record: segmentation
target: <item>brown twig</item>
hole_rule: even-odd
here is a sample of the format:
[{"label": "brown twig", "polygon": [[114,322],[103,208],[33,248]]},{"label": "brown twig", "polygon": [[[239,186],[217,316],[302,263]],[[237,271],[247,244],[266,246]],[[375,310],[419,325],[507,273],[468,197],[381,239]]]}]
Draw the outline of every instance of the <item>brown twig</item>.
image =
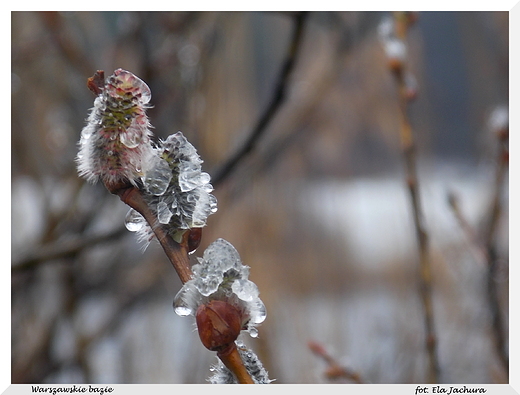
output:
[{"label": "brown twig", "polygon": [[83,50],[79,47],[75,41],[70,39],[70,32],[66,31],[66,27],[62,17],[59,12],[53,11],[46,11],[38,13],[45,26],[49,31],[54,44],[68,62],[69,62],[78,70],[86,74],[92,70],[91,57],[87,56]]},{"label": "brown twig", "polygon": [[[490,245],[485,245],[467,221],[463,215],[458,204],[458,200],[454,194],[450,194],[448,198],[450,206],[459,225],[469,240],[471,249],[478,261],[486,265],[488,269],[486,280],[487,298],[491,315],[494,344],[496,351],[505,371],[509,372],[509,360],[506,351],[504,329],[502,322],[501,312],[495,279],[497,267],[497,256],[494,246]],[[493,212],[501,210],[492,209]]]},{"label": "brown twig", "polygon": [[85,237],[75,237],[68,240],[45,244],[36,250],[30,252],[23,257],[12,263],[11,273],[16,273],[28,270],[33,269],[43,262],[47,262],[55,259],[59,259],[73,256],[87,247],[98,244],[109,242],[119,238],[127,233],[125,229],[117,228],[117,229],[107,232]]},{"label": "brown twig", "polygon": [[218,352],[217,355],[223,363],[235,376],[239,384],[255,384],[254,380],[250,376],[242,360],[237,348],[236,344],[233,342],[226,350],[222,352]]},{"label": "brown twig", "polygon": [[[146,203],[140,190],[126,183],[114,185],[105,185],[110,192],[119,196],[122,201],[140,213],[150,225],[183,284],[190,280],[192,276],[188,253],[188,244],[184,242],[180,244],[174,241],[163,226],[158,223],[156,216]],[[225,351],[216,353],[227,368],[234,374],[240,384],[254,384],[253,380],[250,376],[236,348],[234,341]]]},{"label": "brown twig", "polygon": [[[118,196],[120,200],[141,214],[152,230],[183,284],[191,280],[193,275],[188,254],[200,241],[200,230],[195,231],[192,238],[191,230],[187,230],[179,243],[174,240],[167,228],[160,223],[155,212],[149,207],[142,190],[126,178],[115,179],[104,178],[103,182],[107,190],[111,193]],[[222,361],[232,372],[240,383],[254,384],[240,356],[233,340],[225,350],[218,350],[217,354]],[[99,94],[99,86],[104,80],[104,71],[98,71],[95,76],[89,79],[87,85],[94,93]],[[207,333],[219,335],[222,328],[213,326],[214,320],[205,320],[211,327],[205,328]],[[207,314],[215,319],[215,314]],[[237,326],[239,335],[241,325]],[[222,318],[217,314],[216,318]],[[199,327],[199,319],[196,323]],[[206,348],[209,345],[205,343]]]},{"label": "brown twig", "polygon": [[460,206],[458,197],[452,192],[448,192],[448,203],[457,222],[463,232],[468,240],[469,241],[471,250],[475,257],[477,261],[483,264],[487,264],[489,261],[489,255],[487,250],[482,245],[481,241],[473,228],[469,223],[462,212]]},{"label": "brown twig", "polygon": [[449,195],[449,203],[462,229],[469,239],[473,250],[479,260],[487,265],[486,288],[487,299],[490,313],[494,345],[497,355],[506,373],[509,374],[509,360],[506,345],[506,331],[504,327],[499,298],[496,277],[499,261],[495,243],[497,227],[503,211],[502,202],[502,190],[508,168],[509,156],[508,144],[509,130],[508,124],[498,126],[498,130],[491,130],[495,133],[499,146],[493,192],[484,228],[480,238],[477,233],[467,222],[461,212],[455,195]]},{"label": "brown twig", "polygon": [[487,226],[484,230],[483,241],[488,260],[487,287],[487,293],[489,306],[491,314],[494,343],[497,354],[507,375],[509,375],[509,360],[506,348],[505,330],[502,317],[496,280],[495,280],[498,267],[498,255],[495,241],[498,224],[503,211],[502,204],[502,187],[507,174],[509,159],[508,139],[509,135],[509,125],[495,131],[497,136],[499,147],[494,189]]},{"label": "brown twig", "polygon": [[267,129],[267,127],[281,107],[281,105],[285,99],[289,78],[292,73],[301,45],[304,27],[307,16],[307,12],[297,12],[294,17],[294,28],[292,34],[292,38],[289,44],[286,57],[283,63],[271,101],[265,111],[260,117],[257,123],[246,141],[224,164],[216,173],[212,178],[213,185],[218,185],[228,178],[240,162],[249,154],[253,151],[258,141]]},{"label": "brown twig", "polygon": [[189,261],[188,248],[186,244],[180,244],[174,241],[165,228],[159,224],[155,214],[148,206],[142,195],[141,191],[137,188],[128,184],[124,183],[116,185],[105,185],[110,192],[118,196],[126,204],[141,214],[150,225],[154,233],[169,259],[183,284],[191,279],[192,273]]},{"label": "brown twig", "polygon": [[[439,366],[437,352],[437,342],[434,327],[432,292],[432,282],[431,265],[429,251],[429,237],[424,223],[416,167],[416,147],[413,130],[408,115],[408,106],[410,99],[410,92],[405,79],[405,70],[403,62],[397,61],[391,62],[390,66],[398,86],[401,148],[405,163],[406,177],[406,183],[410,195],[419,253],[419,290],[424,310],[425,336],[425,344],[428,355],[429,364],[428,373],[428,382],[437,384],[439,375]],[[396,13],[395,21],[396,25],[396,36],[404,41],[408,27],[411,22],[407,13]]]},{"label": "brown twig", "polygon": [[327,368],[325,371],[325,375],[328,379],[333,380],[343,378],[354,382],[360,384],[364,382],[361,379],[360,374],[347,368],[343,366],[332,357],[326,350],[324,346],[319,343],[315,341],[309,341],[308,344],[309,349],[316,355],[323,359],[327,363]]}]

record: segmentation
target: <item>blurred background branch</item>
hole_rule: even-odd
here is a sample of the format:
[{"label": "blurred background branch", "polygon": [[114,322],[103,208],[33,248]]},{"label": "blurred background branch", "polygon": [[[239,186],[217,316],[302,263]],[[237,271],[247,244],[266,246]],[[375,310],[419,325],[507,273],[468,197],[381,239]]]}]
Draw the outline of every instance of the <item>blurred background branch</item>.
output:
[{"label": "blurred background branch", "polygon": [[266,109],[260,117],[246,141],[224,164],[217,172],[212,179],[215,186],[217,186],[227,178],[237,166],[242,159],[246,156],[254,149],[255,145],[267,128],[270,122],[279,110],[287,94],[287,86],[299,52],[304,29],[307,12],[299,12],[293,16],[294,20],[294,26],[290,43],[288,47],[286,56],[284,60],[274,89],[272,98]]}]

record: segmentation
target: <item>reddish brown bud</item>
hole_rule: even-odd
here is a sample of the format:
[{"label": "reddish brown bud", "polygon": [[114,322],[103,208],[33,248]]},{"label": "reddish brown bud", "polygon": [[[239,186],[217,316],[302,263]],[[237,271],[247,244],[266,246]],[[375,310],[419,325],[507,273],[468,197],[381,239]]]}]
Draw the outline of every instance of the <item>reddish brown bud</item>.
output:
[{"label": "reddish brown bud", "polygon": [[192,228],[186,233],[188,233],[187,238],[187,242],[188,252],[191,252],[197,249],[200,244],[202,236],[202,228]]},{"label": "reddish brown bud", "polygon": [[200,339],[205,347],[212,351],[222,351],[236,340],[241,330],[241,315],[237,308],[224,301],[217,300],[213,300],[208,303],[198,307],[196,314],[196,321]]}]

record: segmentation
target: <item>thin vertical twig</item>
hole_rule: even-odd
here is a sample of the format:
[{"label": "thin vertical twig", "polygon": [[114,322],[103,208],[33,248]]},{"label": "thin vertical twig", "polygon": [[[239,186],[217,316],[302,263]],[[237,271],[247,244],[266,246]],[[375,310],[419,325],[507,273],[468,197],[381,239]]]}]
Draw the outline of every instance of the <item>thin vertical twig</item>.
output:
[{"label": "thin vertical twig", "polygon": [[[489,244],[485,245],[465,218],[459,206],[457,197],[452,193],[448,197],[448,201],[451,209],[461,229],[468,239],[470,243],[470,247],[477,261],[487,266],[486,285],[486,293],[489,309],[491,316],[493,343],[498,357],[507,375],[509,371],[509,360],[505,344],[505,335],[506,331],[503,324],[497,288],[495,279],[498,266],[497,254],[494,246]],[[491,212],[497,211],[493,203]],[[491,217],[496,217],[492,212]]]},{"label": "thin vertical twig", "polygon": [[449,192],[447,200],[449,205],[456,220],[458,224],[465,236],[468,240],[472,252],[478,262],[486,265],[489,260],[489,256],[488,252],[482,244],[477,234],[464,215],[460,206],[458,197],[453,192]]},{"label": "thin vertical twig", "polygon": [[496,244],[496,234],[499,221],[503,212],[502,201],[502,196],[503,186],[507,173],[509,161],[508,136],[509,138],[509,124],[500,129],[495,131],[497,136],[499,146],[496,173],[495,174],[495,182],[488,220],[483,236],[483,245],[488,257],[487,292],[488,300],[491,316],[494,345],[499,359],[507,375],[509,375],[509,359],[506,344],[505,330],[500,305],[496,277],[499,259]]},{"label": "thin vertical twig", "polygon": [[[429,236],[424,222],[416,163],[416,145],[413,131],[408,114],[408,107],[410,99],[409,90],[405,78],[405,71],[403,62],[395,62],[390,66],[398,86],[398,92],[401,148],[405,164],[406,178],[406,185],[410,196],[419,253],[419,291],[423,307],[425,331],[425,345],[428,356],[428,383],[435,383],[439,382],[439,365],[437,351],[437,340],[435,332],[432,293],[432,282],[431,261],[429,251]],[[397,13],[395,17],[395,33],[398,39],[405,41],[410,20],[407,13]]]},{"label": "thin vertical twig", "polygon": [[228,178],[237,166],[247,155],[251,153],[259,140],[266,130],[269,124],[276,115],[285,99],[290,76],[293,72],[297,56],[300,50],[305,23],[307,16],[307,12],[297,12],[294,17],[294,25],[290,42],[287,51],[286,56],[281,68],[270,103],[266,109],[261,115],[248,138],[244,143],[223,165],[212,178],[213,185],[218,185]]}]

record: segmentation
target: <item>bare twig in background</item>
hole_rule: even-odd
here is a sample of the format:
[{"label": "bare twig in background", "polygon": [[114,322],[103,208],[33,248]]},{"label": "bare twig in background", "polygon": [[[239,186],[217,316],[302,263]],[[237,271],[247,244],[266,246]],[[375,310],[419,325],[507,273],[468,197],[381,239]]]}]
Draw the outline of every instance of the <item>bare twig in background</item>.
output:
[{"label": "bare twig in background", "polygon": [[294,19],[294,28],[286,57],[283,63],[279,77],[270,103],[263,114],[260,117],[252,132],[246,141],[227,161],[216,173],[212,178],[213,185],[217,185],[223,182],[234,170],[239,162],[251,152],[252,152],[257,142],[266,130],[269,124],[281,107],[281,105],[284,101],[290,76],[293,70],[299,50],[300,50],[305,23],[307,16],[307,12],[300,12],[295,14]]},{"label": "bare twig in background", "polygon": [[463,215],[459,206],[457,197],[451,192],[448,197],[449,204],[456,219],[463,232],[464,232],[470,243],[470,247],[477,261],[487,266],[488,268],[486,279],[487,289],[487,296],[492,322],[492,327],[495,349],[502,365],[505,371],[509,372],[509,359],[506,351],[505,340],[505,330],[503,326],[499,300],[497,292],[496,279],[497,264],[498,262],[494,246],[490,245],[483,245],[482,241]]},{"label": "bare twig in background", "polygon": [[470,243],[471,250],[475,257],[477,261],[483,264],[487,264],[489,260],[489,256],[485,248],[481,244],[481,242],[477,234],[473,228],[469,223],[463,213],[460,207],[459,200],[455,193],[451,192],[448,195],[448,203],[461,229]]},{"label": "bare twig in background", "polygon": [[508,168],[509,158],[508,140],[509,136],[509,125],[499,127],[495,132],[499,146],[497,157],[497,166],[495,176],[495,182],[487,226],[484,231],[483,239],[485,244],[489,247],[495,242],[495,239],[498,222],[503,212],[502,203],[502,190]]},{"label": "bare twig in background", "polygon": [[82,250],[91,246],[108,242],[112,242],[117,239],[128,233],[126,229],[122,227],[111,231],[90,236],[85,236],[81,237],[77,236],[68,240],[62,241],[61,240],[45,244],[21,259],[12,263],[12,273],[19,272],[35,268],[39,264],[43,262],[75,255]]},{"label": "bare twig in background", "polygon": [[319,110],[319,108],[333,88],[345,66],[345,62],[351,52],[355,47],[369,40],[379,19],[371,12],[365,12],[361,14],[359,26],[355,28],[348,25],[335,12],[331,12],[330,16],[333,34],[335,41],[330,60],[327,64],[325,70],[319,74],[313,75],[310,85],[314,88],[300,97],[285,108],[279,124],[276,125],[276,137],[269,141],[259,154],[255,158],[250,169],[244,170],[240,176],[235,179],[235,186],[231,194],[231,199],[238,199],[247,189],[246,185],[258,176],[275,166],[284,156],[291,147],[311,131],[306,126]]},{"label": "bare twig in background", "polygon": [[[413,131],[408,114],[408,105],[412,96],[406,80],[406,73],[403,60],[397,57],[390,60],[390,66],[398,86],[399,111],[402,154],[405,162],[406,180],[407,187],[410,195],[419,252],[419,290],[424,310],[425,332],[425,344],[429,359],[428,378],[428,383],[437,383],[439,379],[439,365],[437,351],[437,342],[434,325],[432,294],[432,285],[431,262],[429,252],[429,237],[424,223],[416,165],[416,145]],[[408,13],[398,12],[395,16],[395,36],[404,43],[409,25],[413,22],[411,18],[416,16]]]},{"label": "bare twig in background", "polygon": [[325,347],[319,343],[315,341],[309,341],[308,344],[309,349],[316,355],[323,359],[327,363],[327,368],[324,373],[328,380],[335,380],[343,378],[351,382],[357,383],[359,384],[363,383],[359,373],[351,370],[346,367],[342,365],[326,351]]},{"label": "bare twig in background", "polygon": [[46,27],[50,31],[52,39],[57,47],[62,53],[65,60],[70,62],[76,69],[87,75],[94,69],[90,61],[90,59],[81,48],[76,41],[70,39],[69,35],[64,33],[63,18],[58,11],[47,11],[39,14]]},{"label": "bare twig in background", "polygon": [[488,218],[487,226],[484,230],[483,241],[488,260],[487,287],[487,293],[492,322],[495,349],[500,360],[507,375],[509,374],[509,362],[508,353],[506,349],[506,330],[504,326],[500,307],[496,277],[499,259],[496,247],[496,233],[499,221],[503,212],[502,201],[502,194],[504,181],[508,170],[509,156],[508,140],[509,134],[509,125],[507,121],[507,124],[499,125],[497,129],[492,131],[496,134],[499,146],[496,169],[494,190]]}]

